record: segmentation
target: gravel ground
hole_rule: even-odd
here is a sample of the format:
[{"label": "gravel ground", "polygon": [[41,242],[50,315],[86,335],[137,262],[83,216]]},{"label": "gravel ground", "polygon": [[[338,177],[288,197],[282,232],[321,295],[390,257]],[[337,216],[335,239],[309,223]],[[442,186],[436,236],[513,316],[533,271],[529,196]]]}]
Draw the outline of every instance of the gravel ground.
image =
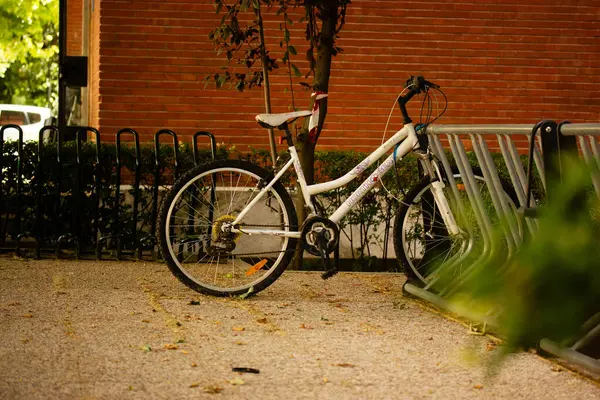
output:
[{"label": "gravel ground", "polygon": [[[500,351],[489,337],[469,335],[465,327],[401,295],[403,275],[343,273],[324,283],[316,273],[286,272],[274,285],[251,299],[218,299],[199,295],[180,284],[162,264],[146,262],[30,261],[1,258],[0,263],[0,399],[162,399],[211,398],[257,399],[410,399],[421,398],[460,399],[600,399],[599,385],[530,352],[510,356],[491,376],[483,364]],[[257,368],[260,374],[232,372],[232,367]]]}]

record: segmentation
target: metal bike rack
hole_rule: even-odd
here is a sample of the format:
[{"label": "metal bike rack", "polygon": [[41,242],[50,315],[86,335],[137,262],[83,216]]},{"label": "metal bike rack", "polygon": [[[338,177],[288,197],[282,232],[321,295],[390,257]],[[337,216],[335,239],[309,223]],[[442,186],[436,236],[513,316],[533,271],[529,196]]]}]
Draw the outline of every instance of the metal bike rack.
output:
[{"label": "metal bike rack", "polygon": [[154,137],[155,160],[152,204],[151,219],[151,224],[150,231],[140,239],[140,243],[144,248],[148,248],[152,250],[152,259],[156,258],[155,248],[157,240],[156,235],[156,226],[158,210],[160,179],[160,171],[161,165],[159,153],[160,149],[160,137],[164,135],[170,136],[172,140],[172,145],[174,158],[173,171],[175,179],[178,177],[179,169],[179,144],[177,135],[174,131],[167,129],[162,129],[157,131]]},{"label": "metal bike rack", "polygon": [[132,214],[132,240],[140,260],[141,256],[141,247],[137,239],[137,224],[139,197],[140,173],[140,157],[139,136],[138,132],[130,128],[123,128],[117,132],[115,136],[116,146],[116,160],[115,183],[115,189],[113,215],[113,228],[111,234],[98,239],[99,244],[96,254],[96,259],[101,259],[101,243],[104,243],[111,239],[115,241],[116,249],[116,259],[120,261],[122,254],[121,228],[120,211],[121,185],[121,172],[122,168],[121,151],[121,135],[126,134],[132,135],[134,142],[135,159],[134,186],[134,198]]},{"label": "metal bike rack", "polygon": [[[4,177],[3,171],[4,163],[4,132],[9,129],[14,129],[18,131],[17,158],[17,184],[16,189],[18,201],[18,204],[21,204],[20,197],[21,199],[22,177],[22,163],[23,131],[18,125],[11,124],[3,126],[0,130],[0,183]],[[15,214],[15,220],[19,227],[22,228],[21,223],[21,208],[17,207]],[[1,222],[1,217],[4,211],[2,208],[2,194],[0,189],[0,220]],[[0,243],[5,244],[5,236],[4,232],[0,232]],[[8,227],[9,217],[7,214],[6,224]]]},{"label": "metal bike rack", "polygon": [[35,245],[35,259],[41,259],[42,234],[43,236],[42,227],[42,202],[42,188],[43,184],[42,179],[43,170],[42,165],[44,143],[43,142],[46,131],[52,131],[56,137],[58,134],[58,128],[55,126],[45,126],[40,129],[38,139],[38,145],[37,162],[34,182],[36,199],[35,203],[36,205],[34,229],[34,232],[22,232],[17,237],[15,252],[17,256],[22,256],[21,251],[21,241],[26,238],[33,238]]},{"label": "metal bike rack", "polygon": [[[435,286],[438,282],[434,279],[422,288],[409,282],[402,288],[407,292],[439,307],[458,314],[472,321],[485,323],[489,329],[501,331],[494,314],[495,310],[483,315],[447,300],[470,276],[476,263],[485,262],[498,254],[491,236],[491,223],[483,204],[465,148],[472,148],[489,189],[494,211],[498,216],[509,217],[510,209],[502,194],[503,188],[489,148],[497,143],[517,198],[520,210],[530,210],[535,208],[537,202],[532,197],[532,180],[534,164],[547,198],[554,194],[548,192],[547,179],[559,179],[561,175],[563,152],[578,148],[582,157],[592,172],[592,180],[596,193],[600,200],[600,124],[570,124],[566,122],[558,124],[552,121],[542,121],[535,125],[440,125],[428,127],[428,132],[432,151],[441,163],[452,189],[451,201],[455,201],[458,219],[466,206],[460,196],[442,142],[447,142],[464,183],[468,201],[474,213],[476,226],[465,226],[470,234],[474,228],[480,230],[483,243],[482,253],[477,260],[463,270],[450,282],[441,287]],[[600,312],[582,326],[582,336],[569,346],[560,345],[544,338],[539,344],[540,348],[547,352],[600,374],[600,362],[580,352],[583,347],[600,337]],[[509,260],[512,252],[522,243],[525,227],[533,237],[537,229],[535,214],[524,212],[521,232],[514,218],[506,218],[501,226],[503,237],[507,244],[506,254],[502,254],[498,260]],[[515,138],[520,135],[527,136],[530,147],[526,174],[515,144]],[[455,268],[468,258],[471,247],[471,242],[462,251],[446,261],[440,268]],[[498,265],[500,272],[506,267]],[[577,142],[572,137],[577,137]]]},{"label": "metal bike rack", "polygon": [[[427,131],[433,152],[442,165],[451,187],[452,199],[457,207],[458,218],[462,218],[466,206],[458,191],[449,160],[446,155],[442,142],[448,143],[455,163],[463,180],[464,186],[468,201],[473,211],[477,226],[464,226],[469,234],[470,241],[463,250],[444,263],[444,268],[456,268],[468,258],[474,246],[472,233],[476,228],[481,232],[483,248],[477,260],[471,264],[486,262],[497,253],[492,237],[493,233],[492,224],[484,203],[466,152],[467,147],[473,149],[484,178],[487,183],[494,210],[501,223],[502,231],[509,250],[506,259],[521,242],[523,233],[512,214],[495,164],[489,148],[496,144],[501,153],[517,198],[517,207],[525,207],[526,203],[527,182],[525,171],[513,139],[519,136],[532,140],[534,125],[432,125]],[[405,286],[406,291],[419,297],[427,297],[429,302],[435,299],[431,295],[440,300],[445,296],[451,295],[456,287],[469,276],[472,267],[468,264],[453,284],[437,289],[434,295],[431,290],[438,281],[434,279],[422,288],[407,282]],[[534,158],[542,179],[544,178],[541,151],[538,143],[534,141]],[[535,231],[536,222],[526,218],[524,223],[531,232]],[[444,308],[448,305],[444,302]]]},{"label": "metal bike rack", "polygon": [[[55,248],[56,258],[60,258],[60,252],[63,243],[74,243],[76,247],[76,259],[80,259],[81,251],[80,222],[80,206],[82,175],[81,150],[81,140],[82,134],[87,132],[85,130],[77,129],[75,140],[76,146],[76,175],[72,192],[72,196],[74,204],[71,214],[70,232],[64,234],[58,237]],[[59,131],[57,143],[57,161],[61,172],[62,166],[60,162],[60,152],[62,148],[62,136]],[[59,178],[57,183],[58,191],[58,202],[60,208],[60,198],[61,194],[60,187],[62,174],[59,174]]]},{"label": "metal bike rack", "polygon": [[[581,329],[581,336],[575,340],[570,345],[559,344],[547,338],[542,339],[539,343],[539,347],[544,351],[555,356],[582,367],[597,374],[600,374],[600,359],[595,359],[581,352],[586,346],[593,342],[597,343],[600,339],[600,311],[584,323]],[[559,140],[565,138],[576,138],[579,148],[579,152],[591,173],[591,178],[597,198],[600,200],[600,146],[598,142],[600,138],[600,123],[576,124],[571,124],[565,123],[558,126],[558,134]]]}]

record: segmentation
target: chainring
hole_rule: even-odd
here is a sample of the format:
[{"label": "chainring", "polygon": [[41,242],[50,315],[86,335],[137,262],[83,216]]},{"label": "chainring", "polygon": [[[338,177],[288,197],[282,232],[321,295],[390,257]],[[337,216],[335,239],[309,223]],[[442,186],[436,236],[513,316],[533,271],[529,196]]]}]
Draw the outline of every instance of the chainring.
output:
[{"label": "chainring", "polygon": [[316,240],[316,235],[324,229],[327,241],[327,246],[325,250],[327,254],[332,253],[336,248],[339,242],[339,228],[334,222],[326,218],[318,216],[313,216],[305,220],[302,228],[301,237],[303,248],[309,253],[316,256],[321,256]]}]

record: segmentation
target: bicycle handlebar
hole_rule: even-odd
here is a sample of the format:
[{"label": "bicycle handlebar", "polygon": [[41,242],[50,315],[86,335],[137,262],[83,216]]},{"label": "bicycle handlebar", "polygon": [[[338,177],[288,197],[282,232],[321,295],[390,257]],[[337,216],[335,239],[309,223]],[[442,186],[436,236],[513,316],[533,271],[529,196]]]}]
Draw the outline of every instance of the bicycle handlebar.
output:
[{"label": "bicycle handlebar", "polygon": [[399,96],[397,100],[401,110],[404,119],[403,123],[407,124],[412,122],[412,119],[408,115],[406,108],[406,105],[411,98],[418,94],[423,92],[427,92],[429,88],[439,89],[440,86],[424,79],[422,76],[412,76],[406,81],[405,86],[406,88],[410,88],[408,92],[404,96]]}]

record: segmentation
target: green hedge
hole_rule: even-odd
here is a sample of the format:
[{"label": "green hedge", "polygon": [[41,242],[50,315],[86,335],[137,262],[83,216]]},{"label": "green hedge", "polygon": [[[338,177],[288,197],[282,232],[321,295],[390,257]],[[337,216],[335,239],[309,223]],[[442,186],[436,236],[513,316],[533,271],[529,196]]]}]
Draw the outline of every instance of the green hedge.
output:
[{"label": "green hedge", "polygon": [[[45,243],[53,243],[63,234],[79,230],[82,245],[90,247],[95,243],[95,224],[98,224],[99,236],[110,236],[114,230],[116,150],[113,144],[102,144],[99,154],[100,191],[95,191],[96,149],[94,143],[83,143],[80,154],[81,166],[81,186],[76,190],[77,173],[76,162],[76,150],[74,142],[67,142],[62,147],[59,166],[55,146],[45,146],[42,150],[42,166],[40,176],[36,176],[38,152],[36,143],[26,143],[23,148],[22,167],[22,195],[17,197],[17,165],[16,142],[7,142],[4,146],[4,155],[2,173],[0,240],[15,239],[21,233],[35,234],[38,211],[41,220],[40,235]],[[388,173],[376,190],[372,191],[342,222],[343,233],[351,242],[355,264],[361,269],[375,267],[374,246],[383,246],[384,235],[375,235],[375,228],[381,224],[389,224],[397,208],[403,192],[419,181],[418,163],[413,154],[398,162],[397,173]],[[141,156],[139,161],[141,177],[138,223],[134,232],[132,224],[132,207],[124,201],[126,193],[122,192],[119,204],[120,233],[125,250],[134,248],[136,239],[151,233],[152,197],[155,169],[154,147],[145,145],[140,148]],[[349,151],[316,152],[315,173],[317,183],[341,177],[365,158],[367,154]],[[184,143],[179,149],[178,171],[174,170],[173,149],[168,144],[160,147],[160,185],[165,186],[172,184],[175,174],[182,174],[194,165],[192,148]],[[325,215],[330,215],[364,180],[356,179],[345,187],[318,196],[317,201]],[[269,151],[252,149],[249,153],[240,153],[220,146],[216,158],[244,158],[263,166],[271,165]],[[133,184],[133,173],[135,165],[135,153],[132,147],[121,146],[122,184]],[[500,155],[495,155],[500,174],[510,181]],[[212,159],[208,150],[198,152],[201,163]],[[41,207],[37,208],[37,182],[41,182]],[[283,179],[288,185],[293,186],[292,174],[286,174]],[[94,217],[98,193],[100,198],[98,221]],[[15,218],[21,208],[22,223],[19,227]],[[364,172],[364,179],[373,171],[375,165]],[[351,225],[358,229],[358,236],[347,228]],[[284,161],[288,155],[283,152],[280,156]],[[133,188],[128,192],[133,198]],[[60,194],[58,188],[60,178]]]}]

